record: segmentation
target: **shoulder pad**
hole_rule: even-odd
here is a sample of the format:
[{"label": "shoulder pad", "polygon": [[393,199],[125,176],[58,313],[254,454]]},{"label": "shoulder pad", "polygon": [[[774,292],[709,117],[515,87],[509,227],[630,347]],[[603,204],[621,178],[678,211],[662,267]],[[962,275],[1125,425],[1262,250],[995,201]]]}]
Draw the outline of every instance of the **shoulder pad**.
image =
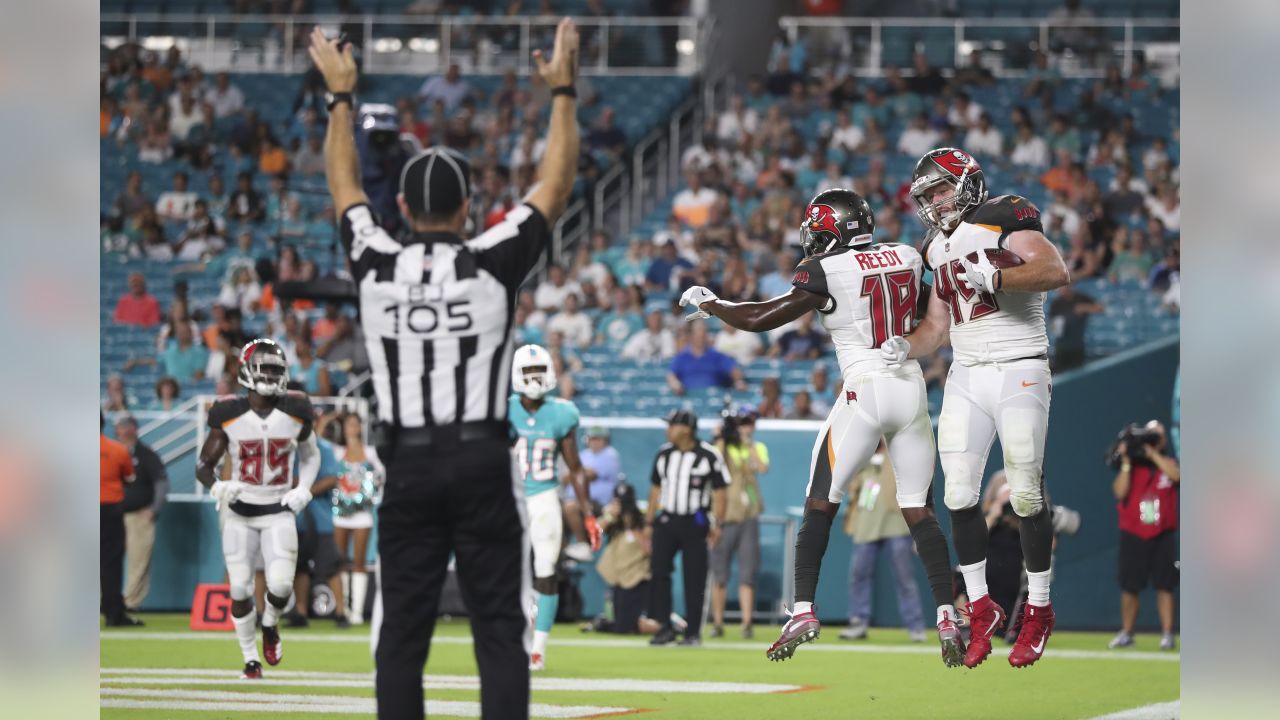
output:
[{"label": "shoulder pad", "polygon": [[1027,199],[1016,195],[1003,195],[991,199],[976,208],[965,221],[971,224],[987,227],[1003,235],[1022,230],[1042,231],[1039,209]]},{"label": "shoulder pad", "polygon": [[277,408],[281,411],[306,423],[314,421],[314,409],[307,394],[291,391],[280,399]]},{"label": "shoulder pad", "polygon": [[207,426],[212,427],[220,427],[249,411],[248,397],[224,396],[215,401],[207,413]]}]

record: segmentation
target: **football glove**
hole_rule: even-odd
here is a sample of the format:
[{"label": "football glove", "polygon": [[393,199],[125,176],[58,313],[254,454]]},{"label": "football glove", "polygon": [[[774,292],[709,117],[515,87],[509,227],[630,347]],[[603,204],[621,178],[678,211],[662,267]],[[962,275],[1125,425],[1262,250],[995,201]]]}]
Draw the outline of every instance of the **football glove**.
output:
[{"label": "football glove", "polygon": [[956,273],[957,279],[964,283],[973,290],[980,292],[993,293],[1001,289],[1001,271],[993,265],[984,252],[978,252],[978,262],[974,263],[966,257],[959,258],[964,271]]},{"label": "football glove", "polygon": [[686,321],[709,318],[710,314],[700,309],[701,305],[709,301],[717,300],[718,298],[712,291],[705,287],[701,286],[693,286],[686,290],[682,295],[679,303],[681,307],[692,305],[696,311],[684,317]]},{"label": "football glove", "polygon": [[312,499],[312,495],[309,488],[296,487],[290,490],[285,494],[280,503],[296,514],[302,511]]},{"label": "football glove", "polygon": [[216,480],[209,489],[209,495],[214,498],[219,507],[223,505],[228,505],[236,500],[244,488],[244,484],[238,481],[230,481]]},{"label": "football glove", "polygon": [[602,542],[602,532],[595,517],[591,515],[587,515],[584,519],[584,527],[588,535],[591,548],[593,552],[600,550]]},{"label": "football glove", "polygon": [[892,366],[900,365],[907,360],[911,347],[909,342],[903,336],[893,336],[884,342],[880,347],[882,358],[887,365]]}]

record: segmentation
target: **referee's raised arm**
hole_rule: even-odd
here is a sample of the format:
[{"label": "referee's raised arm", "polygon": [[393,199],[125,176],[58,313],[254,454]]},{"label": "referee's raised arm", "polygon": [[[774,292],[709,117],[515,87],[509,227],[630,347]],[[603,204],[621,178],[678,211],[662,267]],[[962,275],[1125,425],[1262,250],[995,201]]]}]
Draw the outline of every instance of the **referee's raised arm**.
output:
[{"label": "referee's raised arm", "polygon": [[336,216],[341,218],[351,206],[369,201],[361,186],[353,123],[354,94],[357,78],[357,70],[350,44],[338,39],[329,39],[318,27],[313,30],[309,54],[324,78],[328,92],[327,101],[329,117],[324,150],[326,177]]},{"label": "referee's raised arm", "polygon": [[534,56],[538,72],[551,89],[552,105],[546,148],[539,169],[539,182],[525,200],[545,217],[548,227],[553,227],[567,205],[575,181],[579,157],[579,134],[576,116],[576,95],[575,84],[577,68],[579,39],[575,24],[567,17],[558,24],[552,56],[548,62],[540,51],[535,51]]}]

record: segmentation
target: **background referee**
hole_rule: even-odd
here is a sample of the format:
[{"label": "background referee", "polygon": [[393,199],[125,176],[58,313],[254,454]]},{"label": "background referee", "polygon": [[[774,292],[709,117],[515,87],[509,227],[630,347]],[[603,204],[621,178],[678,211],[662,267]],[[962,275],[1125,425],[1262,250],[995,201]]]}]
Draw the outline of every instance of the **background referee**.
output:
[{"label": "background referee", "polygon": [[398,206],[412,232],[402,242],[389,237],[373,214],[361,186],[352,123],[356,68],[350,49],[314,30],[310,52],[330,91],[330,116],[325,148],[326,174],[354,279],[378,403],[379,453],[386,465],[387,481],[379,516],[379,593],[373,621],[379,718],[423,718],[422,678],[450,554],[456,555],[459,583],[469,612],[481,682],[482,718],[528,718],[529,686],[526,607],[521,597],[529,581],[528,552],[515,497],[506,416],[512,349],[512,318],[518,289],[549,247],[550,231],[567,203],[574,181],[579,151],[574,84],[578,38],[572,21],[560,22],[550,62],[535,52],[539,73],[553,90],[550,128],[537,188],[499,224],[470,241],[461,237],[470,208],[470,166],[462,155],[442,147],[430,148],[408,162],[401,173]]},{"label": "background referee", "polygon": [[719,536],[719,521],[723,518],[726,505],[726,480],[723,460],[713,445],[696,439],[697,419],[691,410],[674,410],[668,417],[667,442],[660,448],[655,460],[651,478],[652,485],[646,512],[646,527],[651,530],[651,593],[649,617],[663,625],[649,644],[661,645],[673,642],[677,638],[669,619],[672,609],[672,574],[676,552],[682,552],[686,627],[681,645],[699,645],[708,566],[708,545],[714,546]]}]

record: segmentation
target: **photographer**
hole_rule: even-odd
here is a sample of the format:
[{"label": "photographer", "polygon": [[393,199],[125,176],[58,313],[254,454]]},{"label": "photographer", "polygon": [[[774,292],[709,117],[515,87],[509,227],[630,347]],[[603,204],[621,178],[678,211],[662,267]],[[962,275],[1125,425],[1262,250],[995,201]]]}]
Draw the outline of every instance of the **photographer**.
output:
[{"label": "photographer", "polygon": [[1174,590],[1178,583],[1177,553],[1178,501],[1180,470],[1177,460],[1163,454],[1167,441],[1164,426],[1153,419],[1144,426],[1132,425],[1124,430],[1110,455],[1109,464],[1119,469],[1113,483],[1119,518],[1120,539],[1119,554],[1119,580],[1122,592],[1121,600],[1122,628],[1108,646],[1113,649],[1134,646],[1133,632],[1139,608],[1139,594],[1150,580],[1155,589],[1162,632],[1161,650],[1173,650]]},{"label": "photographer", "polygon": [[716,444],[727,466],[729,478],[725,519],[720,541],[711,551],[713,637],[723,637],[723,617],[731,563],[736,554],[739,579],[739,601],[742,617],[742,638],[752,638],[752,613],[754,606],[754,588],[760,553],[758,517],[763,510],[763,500],[757,476],[769,472],[768,450],[764,443],[753,440],[757,414],[753,406],[744,406],[735,411],[726,411]]},{"label": "photographer", "polygon": [[596,562],[596,570],[609,587],[609,596],[612,608],[611,619],[607,614],[598,618],[582,629],[623,634],[652,633],[660,629],[657,624],[643,617],[648,602],[650,574],[649,552],[644,541],[645,518],[638,506],[634,489],[629,483],[621,482],[614,487],[613,497],[604,507],[601,519],[601,528],[607,538],[607,544]]}]

